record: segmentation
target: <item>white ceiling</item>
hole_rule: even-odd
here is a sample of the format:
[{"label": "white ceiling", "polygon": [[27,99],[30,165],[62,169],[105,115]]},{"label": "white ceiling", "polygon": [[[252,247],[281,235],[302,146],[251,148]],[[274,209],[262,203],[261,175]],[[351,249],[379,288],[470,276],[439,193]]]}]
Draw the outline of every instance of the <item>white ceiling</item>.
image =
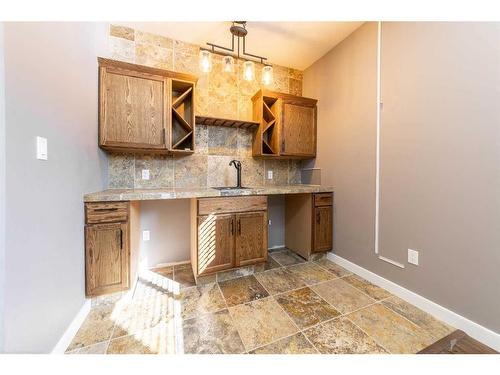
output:
[{"label": "white ceiling", "polygon": [[[246,41],[246,52],[267,57],[270,63],[281,65],[303,70],[308,67],[360,26],[363,22],[247,22],[248,35]],[[232,22],[120,22],[118,24],[184,41],[200,45],[204,45],[208,42],[230,47],[231,37],[229,30]]]}]

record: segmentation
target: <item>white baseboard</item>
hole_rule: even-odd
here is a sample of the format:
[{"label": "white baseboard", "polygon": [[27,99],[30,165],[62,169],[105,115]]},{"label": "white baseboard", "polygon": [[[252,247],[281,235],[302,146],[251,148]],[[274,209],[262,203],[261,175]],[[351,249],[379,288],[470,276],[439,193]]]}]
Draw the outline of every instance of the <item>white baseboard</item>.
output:
[{"label": "white baseboard", "polygon": [[54,354],[64,354],[64,353],[78,331],[88,314],[91,308],[91,299],[86,299],[84,304],[66,330],[53,349],[51,353]]},{"label": "white baseboard", "polygon": [[277,246],[268,247],[268,250],[272,250],[277,249],[285,248],[285,245],[275,245]]},{"label": "white baseboard", "polygon": [[[153,267],[150,268],[158,268],[174,266],[186,264],[188,264],[192,262],[189,260],[183,260],[185,261],[170,262],[158,263]],[[149,267],[146,267],[147,270],[149,270]]]},{"label": "white baseboard", "polygon": [[417,294],[397,284],[382,277],[339,256],[329,252],[327,255],[328,259],[371,282],[376,285],[385,289],[399,297],[452,326],[465,332],[470,336],[500,352],[500,334],[497,333],[482,326]]}]

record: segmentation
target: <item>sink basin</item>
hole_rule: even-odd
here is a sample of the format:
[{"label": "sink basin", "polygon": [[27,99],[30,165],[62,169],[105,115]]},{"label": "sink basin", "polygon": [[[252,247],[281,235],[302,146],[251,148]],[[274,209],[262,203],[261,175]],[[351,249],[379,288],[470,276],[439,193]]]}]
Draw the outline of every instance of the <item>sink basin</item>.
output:
[{"label": "sink basin", "polygon": [[212,187],[213,189],[220,190],[233,190],[250,189],[247,187]]}]

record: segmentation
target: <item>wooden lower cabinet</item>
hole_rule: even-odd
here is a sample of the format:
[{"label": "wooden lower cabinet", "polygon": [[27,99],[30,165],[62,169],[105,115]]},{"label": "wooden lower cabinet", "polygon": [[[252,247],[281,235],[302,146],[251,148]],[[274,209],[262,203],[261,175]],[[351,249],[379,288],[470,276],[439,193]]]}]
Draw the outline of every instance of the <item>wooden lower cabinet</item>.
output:
[{"label": "wooden lower cabinet", "polygon": [[308,260],[313,253],[324,252],[332,249],[333,241],[333,193],[317,193],[313,194],[295,194],[287,195],[285,199],[285,246]]},{"label": "wooden lower cabinet", "polygon": [[267,197],[250,197],[212,198],[192,199],[191,208],[191,260],[195,276],[206,275],[240,266],[248,265],[267,261],[267,241],[268,236],[267,217]]},{"label": "wooden lower cabinet", "polygon": [[198,217],[198,270],[199,274],[207,274],[227,269],[234,267],[234,257],[235,220],[234,215],[228,214],[217,214],[219,215],[202,216]]},{"label": "wooden lower cabinet", "polygon": [[86,219],[85,232],[85,258],[86,280],[86,296],[91,297],[122,291],[130,288],[137,277],[139,240],[139,219],[139,207],[138,202],[93,202],[85,204],[85,215]]},{"label": "wooden lower cabinet", "polygon": [[236,266],[241,266],[267,261],[267,211],[260,211],[258,212],[253,212],[237,214],[236,216],[237,228],[237,235],[235,239],[236,243],[235,249],[236,255]]},{"label": "wooden lower cabinet", "polygon": [[327,251],[332,249],[333,231],[333,217],[332,206],[325,206],[321,207],[315,207],[314,240],[314,245],[311,252],[320,252]]},{"label": "wooden lower cabinet", "polygon": [[128,237],[128,223],[112,223],[110,224],[99,224],[87,225],[85,229],[86,257],[86,291],[87,295],[91,296],[114,292],[125,289],[129,287],[129,272],[128,268],[129,260]]}]

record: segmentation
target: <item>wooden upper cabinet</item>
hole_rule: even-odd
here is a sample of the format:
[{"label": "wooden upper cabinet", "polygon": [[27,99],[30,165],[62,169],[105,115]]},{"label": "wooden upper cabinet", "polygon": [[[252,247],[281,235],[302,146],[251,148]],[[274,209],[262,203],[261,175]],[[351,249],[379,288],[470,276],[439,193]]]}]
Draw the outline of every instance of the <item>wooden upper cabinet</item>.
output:
[{"label": "wooden upper cabinet", "polygon": [[207,274],[227,269],[234,267],[234,246],[235,224],[234,215],[228,214],[218,214],[220,215],[198,216],[198,244],[197,248],[198,270],[197,275]]},{"label": "wooden upper cabinet", "polygon": [[282,106],[281,139],[281,155],[312,157],[316,156],[316,107],[306,106],[292,103],[284,102]]},{"label": "wooden upper cabinet", "polygon": [[253,264],[259,262],[267,261],[267,247],[268,243],[267,236],[267,211],[255,211],[257,212],[240,213],[235,215],[236,217],[237,230],[235,250],[236,256],[236,266],[243,266],[249,264]]},{"label": "wooden upper cabinet", "polygon": [[137,72],[118,69],[111,67],[100,67],[100,118],[101,122],[100,133],[100,145],[104,147],[147,148],[166,149],[167,115],[166,111],[168,98],[168,81],[165,77],[148,75]]},{"label": "wooden upper cabinet", "polygon": [[[162,153],[184,151],[193,152],[194,144],[194,113],[193,109],[184,116],[184,111],[179,114],[179,107],[193,108],[194,102],[194,86],[197,78],[189,75],[132,64],[99,58],[99,146],[104,149],[119,151],[134,151]],[[183,140],[173,139],[172,135],[179,136],[177,124],[180,120],[187,132],[182,134]],[[173,121],[173,114],[177,116]],[[183,95],[186,90],[187,94]]]},{"label": "wooden upper cabinet", "polygon": [[254,121],[259,121],[259,126],[255,134],[253,142],[253,156],[289,158],[312,158],[316,156],[316,148],[317,100],[313,99],[265,90],[261,90],[252,98],[253,104],[253,113]]}]

